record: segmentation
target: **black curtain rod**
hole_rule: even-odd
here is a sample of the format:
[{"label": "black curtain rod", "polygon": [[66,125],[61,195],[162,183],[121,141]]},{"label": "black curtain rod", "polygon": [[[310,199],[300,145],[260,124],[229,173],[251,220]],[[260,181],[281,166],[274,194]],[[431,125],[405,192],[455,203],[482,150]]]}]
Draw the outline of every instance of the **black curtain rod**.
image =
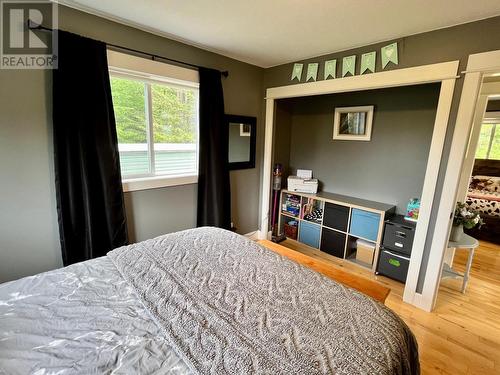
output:
[{"label": "black curtain rod", "polygon": [[[117,49],[123,50],[137,54],[149,56],[154,61],[157,59],[167,60],[175,63],[187,66],[198,69],[203,67],[201,66],[174,59],[161,56],[134,49],[127,47],[122,46],[109,43],[106,43],[106,45]],[[44,31],[53,32],[54,30],[50,28],[38,24],[28,19],[28,28],[31,30],[40,30]],[[220,71],[221,75],[228,78],[229,72],[227,71]]]}]

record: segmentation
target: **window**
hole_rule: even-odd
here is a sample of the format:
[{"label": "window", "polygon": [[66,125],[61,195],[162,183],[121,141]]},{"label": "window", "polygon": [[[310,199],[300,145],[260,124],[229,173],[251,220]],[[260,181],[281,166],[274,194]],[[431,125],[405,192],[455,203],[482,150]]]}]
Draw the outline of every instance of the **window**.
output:
[{"label": "window", "polygon": [[486,123],[482,124],[478,143],[475,158],[478,159],[491,159],[500,160],[500,122],[498,123]]},{"label": "window", "polygon": [[[110,67],[110,78],[117,132],[121,171],[124,182],[124,191],[135,190],[197,182],[198,166],[198,82],[179,80],[175,73],[177,69],[188,70],[183,68],[113,52],[108,52],[108,59]],[[163,75],[158,75],[160,68],[169,70]],[[189,70],[189,74],[196,73],[197,80],[197,72]],[[130,61],[134,62],[132,67]]]}]

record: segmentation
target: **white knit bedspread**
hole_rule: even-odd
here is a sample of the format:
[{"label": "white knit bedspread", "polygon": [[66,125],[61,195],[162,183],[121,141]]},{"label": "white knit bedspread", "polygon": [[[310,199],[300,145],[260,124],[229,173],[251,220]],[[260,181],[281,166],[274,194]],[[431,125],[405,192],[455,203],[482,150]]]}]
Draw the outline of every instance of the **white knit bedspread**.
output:
[{"label": "white knit bedspread", "polygon": [[237,234],[214,228],[199,228],[171,234],[117,249],[108,254],[122,275],[135,290],[139,298],[164,333],[169,343],[194,373],[202,374],[419,374],[417,347],[414,337],[406,325],[390,310],[378,302],[291,261]]}]

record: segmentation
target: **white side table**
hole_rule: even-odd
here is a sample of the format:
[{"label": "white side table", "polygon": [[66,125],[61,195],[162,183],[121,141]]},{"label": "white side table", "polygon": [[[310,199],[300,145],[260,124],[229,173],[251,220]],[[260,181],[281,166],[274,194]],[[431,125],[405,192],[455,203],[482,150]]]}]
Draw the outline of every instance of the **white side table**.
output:
[{"label": "white side table", "polygon": [[451,267],[453,266],[443,262],[443,267],[441,277],[441,279],[452,278],[462,278],[463,280],[461,291],[463,293],[465,293],[466,288],[469,277],[470,272],[475,249],[479,246],[479,242],[474,238],[464,233],[461,240],[457,242],[451,241],[448,242],[448,248],[459,249],[463,249],[469,251],[468,258],[465,271],[463,274],[456,271]]}]

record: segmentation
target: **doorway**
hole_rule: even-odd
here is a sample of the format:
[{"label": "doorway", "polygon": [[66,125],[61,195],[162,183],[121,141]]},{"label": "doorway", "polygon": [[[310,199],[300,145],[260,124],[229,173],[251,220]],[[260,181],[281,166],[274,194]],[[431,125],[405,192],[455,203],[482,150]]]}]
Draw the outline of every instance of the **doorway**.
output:
[{"label": "doorway", "polygon": [[[481,128],[489,99],[495,99],[498,92],[497,80],[500,70],[500,50],[498,50],[469,56],[468,63],[463,86],[455,129],[453,136],[449,159],[443,185],[443,193],[440,200],[436,228],[445,226],[448,230],[437,230],[433,240],[439,243],[443,242],[447,243],[450,234],[452,214],[456,201],[464,201],[467,195],[469,178],[473,172],[475,161],[475,154],[480,136]],[[444,261],[451,256],[446,248],[442,248],[438,245],[432,245],[423,291],[424,294],[433,295],[432,308],[435,306],[438,294]]]},{"label": "doorway", "polygon": [[475,228],[465,232],[478,239],[500,245],[500,72],[485,74],[476,107],[476,113],[470,134],[470,138],[458,188],[457,201],[464,202],[473,210],[480,212],[485,225],[480,229]]},{"label": "doorway", "polygon": [[[484,73],[476,105],[467,149],[461,173],[457,195],[457,201],[465,203],[465,207],[469,210],[480,214],[483,224],[480,228],[464,229],[465,234],[479,241],[479,247],[470,255],[467,251],[450,248],[446,250],[442,269],[450,269],[467,276],[468,280],[465,284],[463,278],[443,272],[443,275],[452,277],[442,278],[437,303],[439,309],[452,298],[458,301],[463,299],[474,300],[476,305],[481,305],[485,303],[480,297],[484,290],[500,293],[500,72]],[[462,288],[465,296],[457,294]]]},{"label": "doorway", "polygon": [[[356,91],[441,82],[441,87],[428,160],[422,194],[419,219],[416,229],[415,236],[404,295],[404,301],[426,310],[431,310],[434,294],[417,293],[417,286],[432,209],[438,209],[439,205],[434,204],[434,198],[445,137],[448,121],[458,65],[458,61],[449,62],[376,73],[363,76],[357,76],[300,84],[271,88],[266,91],[266,120],[262,185],[260,205],[261,209],[260,218],[259,237],[263,239],[268,237],[271,187],[271,177],[276,100],[282,99]],[[448,233],[438,241],[433,239],[433,244],[438,246],[442,256]],[[439,230],[448,231],[446,223]]]}]

